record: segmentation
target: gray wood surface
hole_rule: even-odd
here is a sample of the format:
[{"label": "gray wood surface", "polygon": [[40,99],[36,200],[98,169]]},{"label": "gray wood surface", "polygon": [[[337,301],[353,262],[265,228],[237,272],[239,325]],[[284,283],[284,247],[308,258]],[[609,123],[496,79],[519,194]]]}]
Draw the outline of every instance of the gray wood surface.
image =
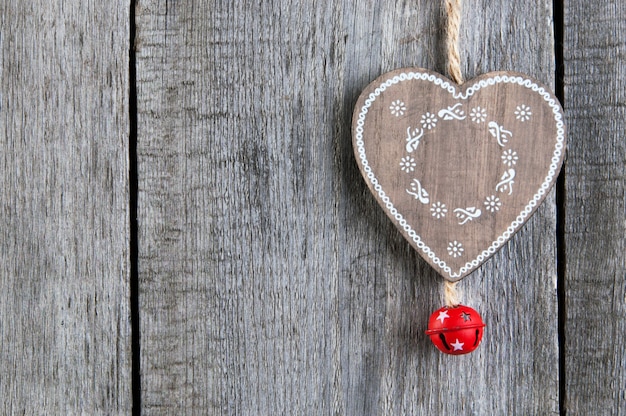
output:
[{"label": "gray wood surface", "polygon": [[[554,193],[515,238],[484,266],[460,284],[464,302],[480,310],[488,326],[480,349],[467,357],[442,356],[423,335],[429,313],[441,305],[441,279],[406,243],[368,192],[352,154],[349,123],[359,91],[383,72],[408,65],[443,70],[441,15],[436,2],[283,1],[264,4],[202,1],[188,2],[145,0],[138,7],[139,207],[142,401],[144,414],[553,414],[559,411]],[[2,181],[0,228],[0,414],[130,414],[131,408],[129,294],[128,165],[128,2],[9,0],[0,3],[0,146]],[[625,5],[615,2],[592,3],[577,0],[565,3],[565,104],[569,133],[564,229],[566,250],[565,409],[570,414],[624,414],[626,367],[621,336],[625,328],[626,157],[623,70]],[[492,70],[516,70],[553,85],[552,1],[489,2],[485,0],[466,4],[461,31],[462,68],[467,79]]]},{"label": "gray wood surface", "polygon": [[129,414],[131,407],[130,356],[128,214],[128,2],[89,0],[72,2],[52,0],[2,0],[0,8],[0,210],[0,415],[22,415]]},{"label": "gray wood surface", "polygon": [[[437,1],[390,1],[187,2],[142,0],[137,11],[138,147],[142,406],[145,414],[382,414],[549,414],[558,412],[558,360],[554,194],[549,198],[517,236],[486,265],[461,283],[464,301],[481,312],[488,326],[480,350],[468,356],[450,357],[440,354],[423,334],[429,314],[441,305],[442,279],[412,250],[375,202],[358,171],[351,148],[350,129],[352,108],[361,89],[383,72],[410,65],[443,70],[441,15]],[[467,78],[492,70],[516,70],[552,86],[554,77],[552,1],[493,2],[481,0],[465,7],[461,32],[462,67]]]},{"label": "gray wood surface", "polygon": [[624,68],[626,44],[626,2],[598,2],[566,1],[564,34],[565,84],[565,103],[571,135],[566,173],[566,304],[567,316],[565,348],[566,356],[566,408],[569,415],[607,414],[626,415],[626,357],[624,353],[624,334],[626,330],[626,141],[626,125]]}]

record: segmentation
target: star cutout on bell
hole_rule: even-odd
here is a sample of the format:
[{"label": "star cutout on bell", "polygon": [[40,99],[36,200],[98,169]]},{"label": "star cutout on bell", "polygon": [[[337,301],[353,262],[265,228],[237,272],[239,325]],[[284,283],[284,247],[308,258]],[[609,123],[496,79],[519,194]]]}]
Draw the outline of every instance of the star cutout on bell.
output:
[{"label": "star cutout on bell", "polygon": [[464,321],[464,322],[471,321],[471,316],[470,314],[466,312],[462,312],[461,315],[461,316]]},{"label": "star cutout on bell", "polygon": [[446,310],[439,312],[439,316],[436,319],[441,321],[442,325],[446,318],[449,318],[449,316]]},{"label": "star cutout on bell", "polygon": [[455,342],[450,344],[454,349],[454,351],[462,351],[463,349],[464,343],[460,342],[459,341],[458,337]]}]

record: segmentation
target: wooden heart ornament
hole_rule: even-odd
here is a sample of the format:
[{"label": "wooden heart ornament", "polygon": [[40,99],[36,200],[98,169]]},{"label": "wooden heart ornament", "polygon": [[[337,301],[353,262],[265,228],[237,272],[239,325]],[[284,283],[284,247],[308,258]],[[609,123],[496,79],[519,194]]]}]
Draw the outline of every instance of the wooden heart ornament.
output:
[{"label": "wooden heart ornament", "polygon": [[353,117],[353,145],[360,170],[379,204],[405,237],[432,266],[450,281],[457,281],[476,269],[506,243],[522,226],[539,206],[556,180],[565,153],[565,130],[562,107],[546,86],[524,75],[507,72],[489,73],[469,81],[460,86],[436,73],[420,68],[406,68],[384,74],[366,87],[357,102]]}]

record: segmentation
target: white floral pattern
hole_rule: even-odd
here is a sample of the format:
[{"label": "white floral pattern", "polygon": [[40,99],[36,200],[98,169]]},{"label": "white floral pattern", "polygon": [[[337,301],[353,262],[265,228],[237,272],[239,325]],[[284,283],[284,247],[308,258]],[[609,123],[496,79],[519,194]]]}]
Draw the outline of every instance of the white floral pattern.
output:
[{"label": "white floral pattern", "polygon": [[487,118],[487,114],[486,109],[482,108],[479,106],[472,109],[471,109],[470,113],[470,117],[471,121],[478,124],[483,123],[485,122]]},{"label": "white floral pattern", "polygon": [[447,210],[447,209],[446,205],[440,202],[435,202],[437,203],[433,203],[430,209],[432,216],[436,218],[436,219],[440,219],[446,216]]},{"label": "white floral pattern", "polygon": [[504,151],[501,157],[505,165],[510,167],[516,164],[518,160],[518,154],[514,151],[510,149]]},{"label": "white floral pattern", "polygon": [[464,249],[462,245],[462,244],[455,240],[455,241],[449,243],[447,249],[449,255],[455,258],[462,256]]},{"label": "white floral pattern", "polygon": [[502,204],[499,198],[494,195],[487,197],[485,201],[484,202],[486,209],[487,210],[493,213],[499,210]]},{"label": "white floral pattern", "polygon": [[425,113],[427,114],[422,115],[421,120],[421,124],[424,129],[428,129],[429,130],[435,127],[437,123],[437,119],[435,115],[430,113],[430,112]]},{"label": "white floral pattern", "polygon": [[399,100],[394,100],[391,104],[390,108],[391,114],[397,117],[404,115],[405,111],[406,111],[406,107],[405,103]]},{"label": "white floral pattern", "polygon": [[[507,240],[511,233],[519,229],[528,218],[532,210],[545,195],[544,191],[553,181],[562,161],[565,144],[565,133],[562,110],[558,104],[558,100],[533,81],[520,76],[497,76],[481,79],[463,93],[457,92],[455,87],[448,80],[428,72],[418,71],[406,71],[387,78],[376,85],[376,90],[371,92],[355,117],[354,140],[357,159],[368,184],[394,222],[405,230],[412,243],[420,249],[422,254],[433,260],[433,264],[447,277],[458,280],[497,251]],[[484,103],[488,116],[483,124],[474,124],[469,115],[472,106],[467,106],[467,117],[465,126],[458,126],[467,128],[470,124],[474,125],[474,129],[487,128],[490,121],[498,121],[497,115],[501,115],[508,121],[506,126],[496,126],[501,137],[505,134],[501,129],[508,129],[512,133],[497,143],[504,148],[492,153],[490,179],[496,179],[496,174],[502,174],[502,178],[496,187],[477,195],[467,195],[469,201],[474,201],[485,213],[489,212],[483,203],[488,195],[502,196],[501,211],[508,205],[509,200],[500,193],[502,188],[510,183],[515,167],[508,167],[496,158],[505,150],[510,148],[506,139],[515,144],[514,149],[521,148],[524,144],[513,140],[512,136],[520,132],[520,128],[530,121],[521,122],[513,118],[516,107],[527,103],[532,104],[532,114],[524,113],[523,117],[530,116],[529,120],[534,120],[533,116],[544,115],[547,122],[553,120],[556,130],[555,143],[550,170],[543,180],[539,189],[525,204],[521,212],[502,234],[494,238],[488,248],[476,254],[474,247],[468,247],[468,252],[463,251],[461,259],[456,259],[453,265],[446,263],[453,258],[447,253],[448,243],[456,240],[465,244],[471,242],[460,235],[453,235],[439,242],[436,247],[431,247],[420,236],[411,223],[391,200],[380,179],[372,168],[372,160],[367,158],[371,155],[365,149],[368,138],[366,129],[371,117],[379,117],[381,109],[387,116],[387,120],[394,119],[391,124],[397,121],[398,126],[393,126],[394,136],[389,138],[398,142],[398,152],[394,153],[390,168],[396,171],[396,175],[400,175],[403,183],[393,185],[403,186],[410,191],[410,180],[414,178],[400,171],[398,164],[402,156],[414,156],[419,166],[425,149],[433,130],[426,130],[420,146],[416,149],[410,146],[408,142],[418,143],[417,135],[403,132],[410,126],[410,132],[424,130],[419,123],[421,115],[432,109],[439,119],[435,131],[442,125],[446,126],[447,121],[437,113],[440,108],[423,108],[430,103],[409,104],[405,107],[410,107],[402,117],[396,118],[387,112],[391,102],[406,95],[411,80],[429,82],[435,89],[445,85],[454,98],[466,103],[478,93],[494,85],[522,85],[530,91],[536,92],[539,101],[508,103],[504,114],[492,114],[491,108],[499,103]],[[453,209],[459,204],[441,195],[437,185],[430,189],[433,194],[433,202],[441,200],[449,204],[448,214],[445,219],[446,224],[453,225]],[[420,211],[422,216],[429,214],[432,202],[425,204],[420,201],[414,208]],[[420,177],[426,187],[433,185],[429,179]],[[491,221],[499,214],[490,214],[484,221]],[[440,225],[444,221],[432,219],[433,226]],[[400,136],[412,137],[404,142]],[[402,147],[406,147],[406,153],[401,153]],[[522,159],[520,154],[520,163],[528,161]],[[411,155],[411,151],[421,151]],[[507,172],[499,171],[498,166]],[[488,225],[479,222],[478,226]],[[550,108],[542,110],[544,105]],[[381,107],[381,100],[385,105]]]},{"label": "white floral pattern", "polygon": [[[437,113],[425,112],[420,119],[421,128],[415,128],[407,127],[406,150],[409,154],[402,157],[399,163],[401,171],[408,173],[414,172],[417,166],[416,159],[410,155],[418,146],[426,131],[435,129],[439,121],[444,124],[448,121],[466,119],[465,112],[460,108],[461,104],[457,104],[441,110]],[[420,181],[414,178],[406,192],[421,203],[430,207],[430,213],[437,221],[447,217],[449,208],[440,200],[430,204],[430,198],[426,190],[422,188]],[[504,192],[508,190],[509,196],[512,192],[513,180],[515,176],[515,169],[511,169],[518,163],[519,154],[511,148],[502,151],[501,156],[502,163],[508,168],[496,186],[496,192]],[[512,137],[512,132],[499,125],[494,121],[489,121],[488,125],[490,134],[496,138],[499,146],[506,147],[508,142]],[[450,209],[456,215],[460,226],[481,216],[481,210],[475,207],[471,207]],[[469,112],[468,117],[471,122],[476,124],[487,123],[488,117],[488,110],[480,106],[474,106]],[[501,210],[503,204],[500,198],[495,195],[490,195],[483,200],[484,210],[493,214]],[[446,248],[449,256],[453,258],[461,258],[464,254],[465,248],[461,242],[455,240],[449,242]],[[515,113],[516,119],[522,122],[529,120],[532,114],[530,107],[524,104],[516,106]],[[390,107],[391,114],[397,117],[404,115],[407,109],[405,103],[400,100],[394,100]]]},{"label": "white floral pattern", "polygon": [[514,113],[516,115],[516,119],[522,122],[529,120],[532,113],[530,107],[524,104],[520,104],[522,105],[516,107],[516,109]]},{"label": "white floral pattern", "polygon": [[402,171],[409,173],[414,171],[417,164],[414,158],[410,157],[406,156],[408,157],[403,157],[400,162],[400,166]]}]

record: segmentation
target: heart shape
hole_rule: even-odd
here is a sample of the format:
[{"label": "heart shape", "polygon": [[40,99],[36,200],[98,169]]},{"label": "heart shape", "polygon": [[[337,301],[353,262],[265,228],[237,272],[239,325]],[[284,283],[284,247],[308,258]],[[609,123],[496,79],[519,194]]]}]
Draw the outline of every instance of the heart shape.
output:
[{"label": "heart shape", "polygon": [[523,74],[500,72],[488,73],[458,86],[439,74],[420,68],[404,68],[384,74],[367,86],[358,99],[353,116],[353,145],[360,170],[377,201],[405,237],[424,259],[449,280],[458,281],[476,269],[506,243],[522,226],[539,206],[556,180],[565,153],[565,129],[562,109],[557,98],[545,86]]}]

